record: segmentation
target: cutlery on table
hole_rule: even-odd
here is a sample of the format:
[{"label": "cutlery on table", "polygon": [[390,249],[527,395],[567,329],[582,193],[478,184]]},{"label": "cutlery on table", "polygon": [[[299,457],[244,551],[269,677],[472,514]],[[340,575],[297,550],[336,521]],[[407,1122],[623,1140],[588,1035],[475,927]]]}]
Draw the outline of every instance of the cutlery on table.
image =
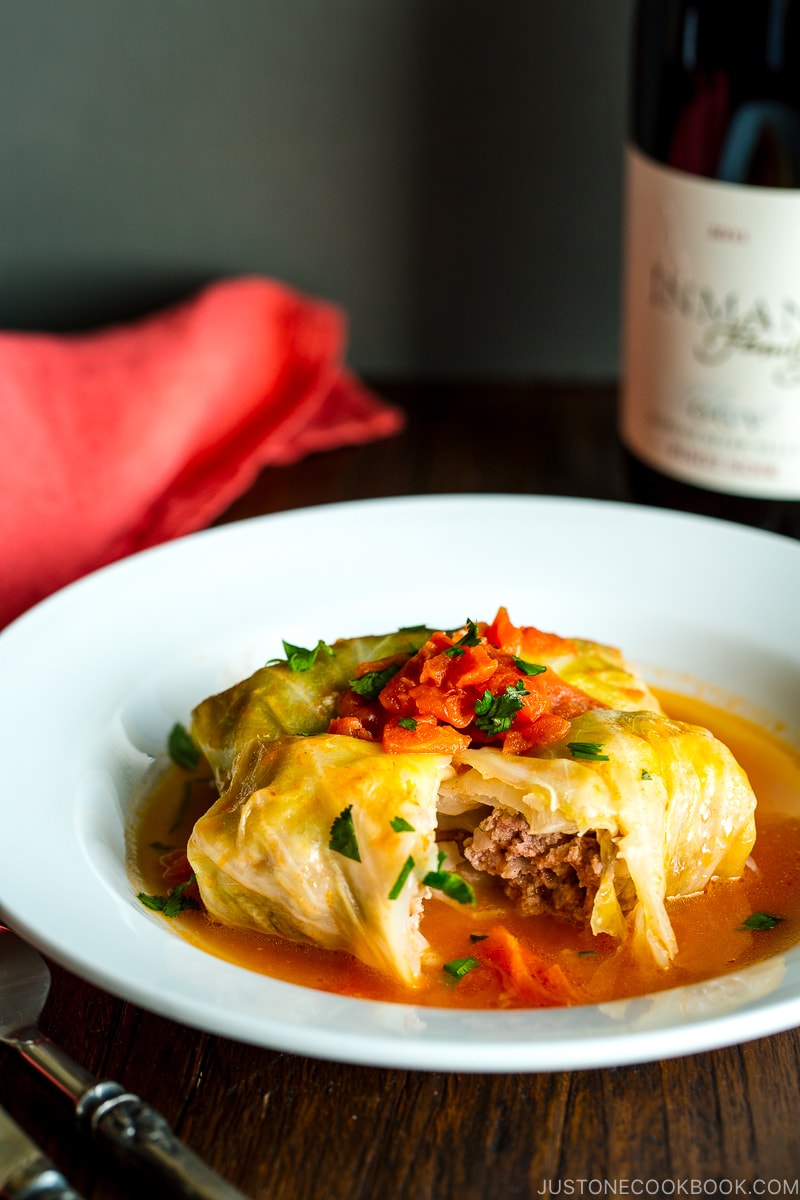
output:
[{"label": "cutlery on table", "polygon": [[41,1149],[35,1144],[2,1107],[0,1107],[0,1195],[7,1200],[83,1200],[71,1186]]},{"label": "cutlery on table", "polygon": [[178,1139],[165,1119],[148,1104],[113,1080],[99,1080],[74,1060],[40,1031],[37,1024],[50,988],[51,976],[45,961],[35,949],[11,931],[0,925],[0,1041],[14,1048],[73,1101],[79,1126],[107,1144],[124,1165],[142,1168],[157,1176],[187,1200],[245,1200],[244,1195],[210,1168]]}]

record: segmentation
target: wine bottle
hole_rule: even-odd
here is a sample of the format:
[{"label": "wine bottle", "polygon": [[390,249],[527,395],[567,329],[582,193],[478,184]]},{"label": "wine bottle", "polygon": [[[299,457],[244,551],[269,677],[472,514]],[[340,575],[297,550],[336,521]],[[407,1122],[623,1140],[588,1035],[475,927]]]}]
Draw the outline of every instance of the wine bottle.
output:
[{"label": "wine bottle", "polygon": [[621,438],[629,456],[635,497],[748,521],[800,535],[800,125],[800,0],[638,0],[635,14],[629,136],[626,151],[626,211]]}]

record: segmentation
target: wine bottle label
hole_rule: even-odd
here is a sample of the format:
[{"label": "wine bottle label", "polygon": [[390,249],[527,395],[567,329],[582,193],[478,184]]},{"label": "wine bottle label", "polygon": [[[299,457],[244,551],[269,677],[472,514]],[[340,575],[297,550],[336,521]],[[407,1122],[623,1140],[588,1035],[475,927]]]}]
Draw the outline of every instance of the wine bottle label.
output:
[{"label": "wine bottle label", "polygon": [[720,183],[666,168],[630,146],[627,151],[627,205],[624,295],[625,303],[621,437],[637,457],[670,476],[714,490],[748,496],[800,499],[800,190]]}]

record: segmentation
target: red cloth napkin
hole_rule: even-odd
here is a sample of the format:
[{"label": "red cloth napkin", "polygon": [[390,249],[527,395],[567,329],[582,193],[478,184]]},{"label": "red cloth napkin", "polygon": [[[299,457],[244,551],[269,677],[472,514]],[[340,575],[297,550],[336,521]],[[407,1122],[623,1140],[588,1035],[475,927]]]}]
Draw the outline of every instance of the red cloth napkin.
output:
[{"label": "red cloth napkin", "polygon": [[0,626],[55,589],[96,568],[138,550],[203,527],[228,506],[266,465],[288,464],[312,452],[387,436],[402,428],[403,414],[364,388],[342,365],[347,330],[340,309],[264,278],[243,278],[214,284],[187,302],[137,322],[84,335],[0,334]]}]

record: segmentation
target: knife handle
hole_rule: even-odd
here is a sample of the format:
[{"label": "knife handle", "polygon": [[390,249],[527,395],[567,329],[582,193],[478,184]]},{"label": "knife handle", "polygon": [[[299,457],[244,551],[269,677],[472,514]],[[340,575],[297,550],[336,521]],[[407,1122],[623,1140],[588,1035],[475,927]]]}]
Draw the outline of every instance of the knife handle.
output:
[{"label": "knife handle", "polygon": [[46,1154],[4,1110],[0,1108],[0,1195],[7,1200],[82,1200],[81,1196],[74,1190]]},{"label": "knife handle", "polygon": [[81,1196],[71,1187],[63,1175],[50,1164],[34,1173],[8,1180],[0,1194],[6,1200],[84,1200]]},{"label": "knife handle", "polygon": [[94,1135],[105,1142],[126,1167],[133,1166],[158,1177],[186,1200],[245,1200],[243,1194],[215,1172],[178,1139],[165,1119],[148,1104],[113,1081],[101,1081],[83,1093],[77,1107],[79,1119],[88,1125]]}]

